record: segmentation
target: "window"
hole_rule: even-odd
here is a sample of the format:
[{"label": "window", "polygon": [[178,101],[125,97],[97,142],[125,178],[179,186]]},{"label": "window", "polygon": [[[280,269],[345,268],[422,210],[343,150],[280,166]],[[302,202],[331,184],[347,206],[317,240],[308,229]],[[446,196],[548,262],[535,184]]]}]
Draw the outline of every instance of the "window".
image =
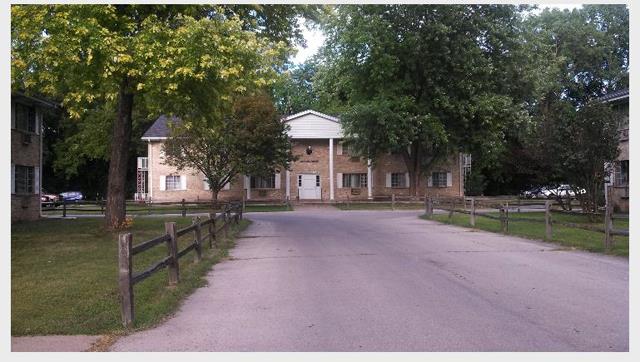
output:
[{"label": "window", "polygon": [[181,177],[179,176],[166,176],[165,181],[165,190],[180,190],[181,188]]},{"label": "window", "polygon": [[316,187],[320,187],[320,175],[316,175]]},{"label": "window", "polygon": [[398,188],[403,188],[407,187],[405,173],[392,173],[391,176],[391,187]]},{"label": "window", "polygon": [[352,155],[352,153],[353,153],[351,148],[353,148],[347,143],[342,143],[342,154],[345,155]]},{"label": "window", "polygon": [[23,166],[15,165],[15,194],[34,193],[34,181],[35,171],[34,167]]},{"label": "window", "polygon": [[15,103],[15,128],[19,130],[35,133],[36,129],[36,113],[34,108],[19,103]]},{"label": "window", "polygon": [[265,177],[255,176],[251,176],[251,178],[250,182],[251,188],[260,189],[274,189],[275,187],[275,174]]},{"label": "window", "polygon": [[432,175],[432,186],[435,187],[447,187],[447,173],[445,172],[433,172]]},{"label": "window", "polygon": [[615,166],[614,185],[617,186],[628,186],[629,182],[629,160],[620,161],[616,162]]},{"label": "window", "polygon": [[350,174],[346,173],[342,175],[343,179],[342,181],[343,187],[360,188],[367,188],[367,173],[356,173]]}]

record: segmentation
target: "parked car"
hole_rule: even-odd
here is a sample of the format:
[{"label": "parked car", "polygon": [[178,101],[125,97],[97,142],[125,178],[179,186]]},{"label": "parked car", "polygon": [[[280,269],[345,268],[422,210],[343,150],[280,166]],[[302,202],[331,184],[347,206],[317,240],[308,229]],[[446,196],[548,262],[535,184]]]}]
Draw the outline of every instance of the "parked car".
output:
[{"label": "parked car", "polygon": [[81,192],[77,191],[67,191],[69,192],[64,192],[60,194],[60,195],[65,202],[75,202],[80,201],[83,199],[83,195]]},{"label": "parked car", "polygon": [[[576,194],[574,190],[570,185],[566,184],[562,184],[557,186],[542,186],[534,187],[530,189],[526,190],[521,193],[521,197],[526,198],[546,199],[555,198],[559,196],[564,198],[568,197],[575,198]],[[578,193],[582,194],[586,192],[583,188]]]},{"label": "parked car", "polygon": [[535,198],[539,198],[540,193],[541,191],[541,187],[532,187],[532,188],[522,191],[520,194],[521,197],[524,198],[530,199]]},{"label": "parked car", "polygon": [[42,190],[41,195],[41,201],[44,202],[52,202],[54,203],[60,200],[60,199],[59,195],[50,193],[45,190]]}]

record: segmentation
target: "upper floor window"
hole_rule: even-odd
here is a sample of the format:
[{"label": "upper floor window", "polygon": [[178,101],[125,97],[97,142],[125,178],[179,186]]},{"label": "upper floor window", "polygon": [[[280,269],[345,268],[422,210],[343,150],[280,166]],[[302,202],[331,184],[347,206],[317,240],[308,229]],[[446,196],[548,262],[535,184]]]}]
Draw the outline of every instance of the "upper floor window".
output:
[{"label": "upper floor window", "polygon": [[250,183],[250,187],[256,189],[274,189],[275,187],[275,174],[265,177],[255,176],[251,176]]},{"label": "upper floor window", "polygon": [[19,103],[14,103],[15,128],[23,131],[35,133],[36,131],[36,115],[35,108]]},{"label": "upper floor window", "polygon": [[628,186],[629,182],[629,160],[617,161],[615,165],[614,184],[616,186]]}]

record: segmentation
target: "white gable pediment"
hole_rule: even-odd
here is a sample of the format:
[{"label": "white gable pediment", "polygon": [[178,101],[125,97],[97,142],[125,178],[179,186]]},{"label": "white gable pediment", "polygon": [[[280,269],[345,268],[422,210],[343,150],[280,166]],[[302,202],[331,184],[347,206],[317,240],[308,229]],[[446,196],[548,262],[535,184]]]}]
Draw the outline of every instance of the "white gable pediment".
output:
[{"label": "white gable pediment", "polygon": [[290,116],[284,119],[284,122],[288,124],[290,127],[288,134],[291,138],[317,139],[338,138],[342,138],[343,136],[341,124],[338,118],[327,115],[312,110],[308,110]]}]

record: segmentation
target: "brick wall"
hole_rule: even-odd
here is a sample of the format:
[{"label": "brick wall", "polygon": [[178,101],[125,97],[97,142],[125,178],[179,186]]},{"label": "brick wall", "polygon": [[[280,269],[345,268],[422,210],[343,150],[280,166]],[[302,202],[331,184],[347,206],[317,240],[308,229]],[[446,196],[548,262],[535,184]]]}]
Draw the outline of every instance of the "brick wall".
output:
[{"label": "brick wall", "polygon": [[[151,170],[150,176],[153,180],[151,184],[152,196],[153,201],[179,201],[183,198],[187,200],[204,200],[210,198],[210,193],[204,189],[203,176],[199,173],[186,171],[178,172],[172,167],[161,164],[160,153],[160,142],[149,143],[149,166]],[[329,139],[296,139],[293,143],[293,154],[300,158],[292,164],[290,172],[290,190],[291,200],[298,200],[298,175],[305,174],[313,174],[320,175],[321,201],[330,201],[329,166]],[[345,200],[349,197],[351,200],[368,199],[367,187],[360,188],[353,194],[351,188],[338,188],[338,174],[353,173],[367,173],[367,167],[366,160],[354,158],[346,152],[338,156],[338,140],[334,140],[334,194],[336,200]],[[411,196],[409,188],[394,188],[386,187],[386,172],[406,172],[406,167],[401,155],[385,155],[379,159],[372,171],[372,191],[373,197],[380,196],[389,197],[393,194],[400,196]],[[451,159],[435,168],[434,171],[452,172],[452,186],[443,188],[435,187],[427,187],[426,191],[428,195],[457,196],[463,195],[460,188],[460,175],[459,158],[456,154]],[[283,169],[280,174],[280,182],[275,189],[252,189],[250,193],[250,200],[284,200],[286,196],[286,173]],[[187,190],[173,191],[161,191],[159,187],[160,175],[179,175],[187,176]],[[244,185],[244,176],[239,176],[231,183],[230,190],[222,190],[219,195],[220,200],[235,199],[240,199],[246,191]],[[425,177],[419,182],[420,195],[424,196],[427,181]],[[312,151],[310,155],[305,152],[309,146]]]},{"label": "brick wall", "polygon": [[[151,191],[151,197],[152,201],[161,202],[177,202],[183,199],[190,201],[207,201],[211,199],[211,191],[205,190],[204,181],[204,175],[198,171],[192,170],[187,170],[177,171],[174,167],[163,164],[164,160],[161,156],[161,148],[162,142],[151,142],[148,144],[149,172],[149,182],[148,186]],[[242,176],[238,176],[231,182],[229,190],[220,190],[218,197],[219,200],[236,200],[241,199],[244,193]],[[161,190],[160,187],[161,176],[167,176],[169,175],[182,175],[186,176],[186,190]]]},{"label": "brick wall", "polygon": [[[12,128],[11,133],[11,163],[17,165],[36,167],[40,167],[40,146],[41,142],[40,135],[31,134],[31,141],[28,145],[23,143],[23,132]],[[23,220],[28,221],[35,220],[40,217],[40,195],[34,193],[30,194],[20,195],[11,194],[11,221],[14,222]]]}]

